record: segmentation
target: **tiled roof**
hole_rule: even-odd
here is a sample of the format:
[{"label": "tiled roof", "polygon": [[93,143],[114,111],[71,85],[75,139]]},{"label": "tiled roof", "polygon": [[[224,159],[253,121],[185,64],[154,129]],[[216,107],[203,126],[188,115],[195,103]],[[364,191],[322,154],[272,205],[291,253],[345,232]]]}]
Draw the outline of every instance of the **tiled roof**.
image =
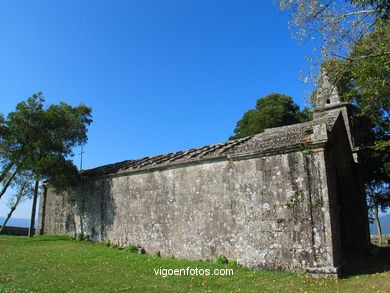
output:
[{"label": "tiled roof", "polygon": [[337,117],[330,115],[312,121],[286,126],[268,129],[264,132],[256,135],[221,143],[204,146],[176,152],[133,160],[128,160],[81,171],[81,177],[95,177],[123,173],[131,171],[145,170],[185,163],[231,156],[252,153],[259,153],[276,152],[282,150],[306,145],[311,142],[311,135],[314,125],[325,123],[331,129]]},{"label": "tiled roof", "polygon": [[202,160],[200,159],[217,157],[229,154],[240,145],[252,138],[250,137],[234,140],[222,143],[214,144],[166,154],[154,156],[133,160],[128,160],[95,168],[82,171],[82,176],[97,176],[115,173],[126,170],[137,170],[159,166],[168,165],[175,163],[193,161]]}]

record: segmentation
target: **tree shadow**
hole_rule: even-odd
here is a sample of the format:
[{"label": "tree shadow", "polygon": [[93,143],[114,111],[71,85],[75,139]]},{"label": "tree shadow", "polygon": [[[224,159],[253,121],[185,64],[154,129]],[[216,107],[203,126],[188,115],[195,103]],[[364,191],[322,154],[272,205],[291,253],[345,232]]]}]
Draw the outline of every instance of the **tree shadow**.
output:
[{"label": "tree shadow", "polygon": [[380,273],[390,271],[390,247],[379,247],[371,244],[369,251],[346,251],[344,252],[346,263],[343,269],[343,278],[345,278],[358,275]]}]

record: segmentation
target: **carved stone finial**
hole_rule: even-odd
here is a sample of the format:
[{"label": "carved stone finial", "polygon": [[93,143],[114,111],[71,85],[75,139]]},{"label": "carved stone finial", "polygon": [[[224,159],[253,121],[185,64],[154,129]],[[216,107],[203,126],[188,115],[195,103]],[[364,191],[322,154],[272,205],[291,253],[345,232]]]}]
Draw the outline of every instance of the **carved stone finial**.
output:
[{"label": "carved stone finial", "polygon": [[320,86],[318,90],[316,102],[316,107],[314,107],[318,110],[322,110],[328,107],[330,107],[341,103],[337,88],[336,86],[331,84],[329,81],[327,74],[324,70],[322,74],[320,81]]}]

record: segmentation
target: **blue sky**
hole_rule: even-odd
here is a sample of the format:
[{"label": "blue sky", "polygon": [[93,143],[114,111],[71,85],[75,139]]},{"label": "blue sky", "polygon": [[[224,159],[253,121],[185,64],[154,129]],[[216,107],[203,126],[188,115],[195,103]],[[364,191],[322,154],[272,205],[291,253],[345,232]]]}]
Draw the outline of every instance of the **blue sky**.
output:
[{"label": "blue sky", "polygon": [[[64,101],[75,106],[82,102],[93,108],[93,122],[89,130],[89,143],[84,147],[83,167],[88,168],[124,160],[165,153],[225,141],[232,135],[236,123],[248,109],[253,108],[257,99],[275,91],[292,96],[299,105],[304,106],[304,92],[311,88],[299,80],[299,72],[307,69],[305,54],[309,54],[311,50],[309,46],[301,46],[289,36],[287,15],[276,7],[272,0],[265,1],[251,0],[181,0],[73,1],[67,0],[37,1],[0,1],[0,112],[4,114],[14,110],[16,104],[37,92],[42,90],[48,104]],[[31,202],[27,202],[15,212],[15,217],[29,218]],[[0,203],[0,217],[7,213],[5,198]],[[78,166],[80,158],[77,154],[74,159]]]}]

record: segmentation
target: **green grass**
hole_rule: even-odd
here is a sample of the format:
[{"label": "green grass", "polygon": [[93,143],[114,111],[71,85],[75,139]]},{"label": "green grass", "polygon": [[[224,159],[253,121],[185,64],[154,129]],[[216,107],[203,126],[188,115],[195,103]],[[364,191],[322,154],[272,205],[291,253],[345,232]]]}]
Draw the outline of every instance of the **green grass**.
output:
[{"label": "green grass", "polygon": [[317,278],[311,278],[283,272],[255,271],[234,266],[234,276],[169,276],[165,278],[155,275],[154,269],[163,268],[199,268],[212,270],[216,268],[230,268],[232,266],[198,261],[189,261],[154,257],[147,255],[141,255],[88,242],[76,241],[63,236],[41,236],[30,239],[24,237],[0,236],[0,292],[355,292],[390,292],[390,271],[356,275],[340,280]]}]

